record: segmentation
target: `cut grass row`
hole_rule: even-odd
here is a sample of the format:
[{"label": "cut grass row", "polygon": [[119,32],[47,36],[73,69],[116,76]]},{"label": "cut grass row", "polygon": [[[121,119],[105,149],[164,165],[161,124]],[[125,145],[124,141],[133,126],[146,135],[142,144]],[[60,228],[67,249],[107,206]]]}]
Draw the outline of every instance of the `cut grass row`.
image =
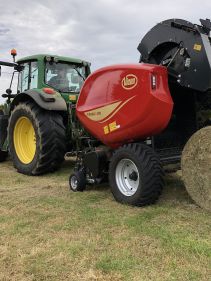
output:
[{"label": "cut grass row", "polygon": [[146,208],[136,208],[116,203],[107,185],[102,186],[90,187],[83,193],[74,193],[68,191],[68,177],[72,166],[72,162],[66,162],[62,169],[54,174],[38,177],[29,177],[17,174],[9,161],[0,166],[0,280],[34,280],[38,281],[45,280],[55,281],[60,280],[169,280],[211,280],[211,221],[210,214],[197,207],[189,198],[180,179],[180,173],[166,176],[167,185],[161,198],[157,204]]}]

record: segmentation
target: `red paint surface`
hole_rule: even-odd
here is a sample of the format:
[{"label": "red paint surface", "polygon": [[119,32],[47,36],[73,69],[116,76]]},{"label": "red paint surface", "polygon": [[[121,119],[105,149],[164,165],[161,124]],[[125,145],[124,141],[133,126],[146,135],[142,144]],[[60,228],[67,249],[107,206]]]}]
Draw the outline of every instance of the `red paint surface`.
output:
[{"label": "red paint surface", "polygon": [[[91,74],[85,82],[81,91],[77,104],[77,116],[85,128],[95,137],[108,146],[115,148],[123,144],[130,142],[144,139],[147,137],[160,133],[167,125],[171,117],[173,107],[173,103],[168,86],[168,76],[166,68],[161,66],[146,64],[126,64],[124,65],[117,65],[105,67],[98,70]],[[123,102],[134,96],[134,97],[106,122],[90,120],[84,113],[91,110],[119,101]],[[122,88],[122,81],[125,76],[130,74],[135,75],[138,79],[136,87],[130,90]],[[120,128],[108,134],[104,134],[104,127],[108,125],[114,121]],[[152,89],[151,78],[155,74],[157,83],[156,89]]]}]

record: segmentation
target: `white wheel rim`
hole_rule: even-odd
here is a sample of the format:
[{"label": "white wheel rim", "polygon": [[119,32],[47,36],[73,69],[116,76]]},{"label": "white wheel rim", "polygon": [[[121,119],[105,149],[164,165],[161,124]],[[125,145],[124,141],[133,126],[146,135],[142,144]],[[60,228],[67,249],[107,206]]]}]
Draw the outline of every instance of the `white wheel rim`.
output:
[{"label": "white wheel rim", "polygon": [[72,176],[70,181],[72,189],[75,190],[76,190],[78,185],[78,181],[76,177],[77,176]]},{"label": "white wheel rim", "polygon": [[115,173],[116,183],[118,188],[123,195],[127,196],[131,196],[135,194],[139,186],[139,181],[140,181],[138,169],[134,162],[129,159],[123,159],[117,164]]}]

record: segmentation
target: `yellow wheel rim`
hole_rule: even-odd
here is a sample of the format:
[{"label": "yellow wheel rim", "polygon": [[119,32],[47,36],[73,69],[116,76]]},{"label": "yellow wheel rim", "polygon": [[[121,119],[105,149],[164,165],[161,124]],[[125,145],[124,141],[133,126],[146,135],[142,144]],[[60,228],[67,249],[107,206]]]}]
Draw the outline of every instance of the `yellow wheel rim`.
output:
[{"label": "yellow wheel rim", "polygon": [[18,157],[21,162],[25,164],[29,164],[34,158],[36,150],[36,137],[34,128],[31,121],[26,117],[20,117],[16,122],[13,134],[13,138],[15,150]]}]

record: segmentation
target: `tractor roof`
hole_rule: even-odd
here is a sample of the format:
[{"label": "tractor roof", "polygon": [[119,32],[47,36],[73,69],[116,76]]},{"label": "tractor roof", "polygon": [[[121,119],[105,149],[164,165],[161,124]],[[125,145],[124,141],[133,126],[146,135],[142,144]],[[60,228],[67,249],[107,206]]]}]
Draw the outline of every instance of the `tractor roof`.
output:
[{"label": "tractor roof", "polygon": [[87,61],[85,61],[80,59],[69,57],[55,55],[45,54],[38,54],[34,55],[25,57],[22,58],[17,61],[19,63],[26,61],[33,60],[42,60],[47,56],[55,57],[62,61],[69,62],[77,63],[81,64],[82,63]]}]

